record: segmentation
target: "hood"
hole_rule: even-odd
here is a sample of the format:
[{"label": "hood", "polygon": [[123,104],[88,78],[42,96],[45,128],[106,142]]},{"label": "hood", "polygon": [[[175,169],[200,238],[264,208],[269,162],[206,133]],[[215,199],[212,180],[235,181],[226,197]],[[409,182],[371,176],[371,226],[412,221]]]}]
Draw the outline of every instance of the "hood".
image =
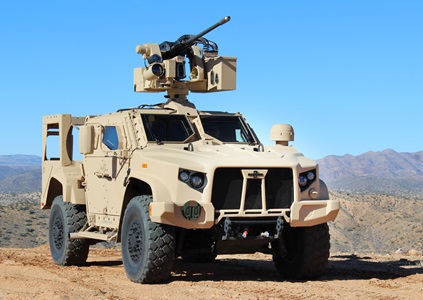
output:
[{"label": "hood", "polygon": [[305,168],[314,167],[317,165],[315,161],[307,158],[293,147],[279,146],[266,146],[259,150],[257,146],[226,144],[220,145],[207,145],[194,143],[189,147],[185,144],[177,144],[153,145],[137,151],[137,155],[150,161],[155,161],[168,164],[173,164],[200,171],[199,170],[220,167],[270,168],[285,167],[294,168],[298,166]]}]

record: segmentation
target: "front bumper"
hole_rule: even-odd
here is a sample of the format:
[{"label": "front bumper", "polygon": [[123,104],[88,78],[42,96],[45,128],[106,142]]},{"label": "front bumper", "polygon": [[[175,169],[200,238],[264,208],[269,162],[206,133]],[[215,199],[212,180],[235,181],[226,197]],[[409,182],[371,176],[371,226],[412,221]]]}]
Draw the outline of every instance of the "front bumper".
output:
[{"label": "front bumper", "polygon": [[294,202],[291,207],[290,222],[291,227],[301,227],[312,226],[324,223],[331,221],[334,221],[340,209],[340,204],[339,200],[302,200],[304,201]]},{"label": "front bumper", "polygon": [[[278,211],[259,211],[261,210],[252,211],[232,210],[230,214],[224,216],[235,218],[239,217],[246,218],[257,218],[275,216],[283,216],[288,223],[293,227],[302,227],[313,226],[335,220],[340,208],[340,202],[337,200],[303,200],[292,204],[290,210]],[[200,217],[196,220],[187,220],[182,213],[182,206],[167,202],[154,202],[150,204],[150,217],[153,222],[167,224],[184,228],[193,229],[198,228],[210,228],[220,220],[215,220],[215,209],[212,203],[201,203],[201,212]]]}]

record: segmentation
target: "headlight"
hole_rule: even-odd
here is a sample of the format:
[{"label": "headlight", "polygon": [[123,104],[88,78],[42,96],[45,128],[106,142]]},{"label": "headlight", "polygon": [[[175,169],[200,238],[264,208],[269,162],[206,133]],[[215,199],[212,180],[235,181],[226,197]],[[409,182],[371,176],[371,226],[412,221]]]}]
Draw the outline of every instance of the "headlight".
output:
[{"label": "headlight", "polygon": [[178,177],[180,181],[184,182],[185,183],[190,186],[190,187],[200,191],[205,187],[206,183],[206,175],[202,173],[189,170],[180,169]]},{"label": "headlight", "polygon": [[194,173],[190,178],[190,184],[193,188],[198,189],[202,187],[204,183],[204,175],[200,173]]},{"label": "headlight", "polygon": [[298,181],[301,191],[303,191],[305,190],[315,181],[316,177],[316,170],[313,170],[305,172],[299,174]]},{"label": "headlight", "polygon": [[179,174],[179,179],[184,182],[188,182],[189,178],[190,178],[189,173],[190,172],[183,170],[185,171],[181,171]]},{"label": "headlight", "polygon": [[300,175],[299,178],[299,184],[301,187],[305,187],[307,185],[308,181],[306,176]]}]

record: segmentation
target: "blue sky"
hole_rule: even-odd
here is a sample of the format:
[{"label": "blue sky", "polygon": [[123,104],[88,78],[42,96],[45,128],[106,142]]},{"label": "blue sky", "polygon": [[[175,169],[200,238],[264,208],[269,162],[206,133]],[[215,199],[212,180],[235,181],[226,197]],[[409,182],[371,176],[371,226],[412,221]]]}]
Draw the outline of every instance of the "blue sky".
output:
[{"label": "blue sky", "polygon": [[218,44],[220,55],[237,57],[237,90],[223,93],[190,94],[189,98],[201,110],[222,110],[232,112],[242,111],[265,145],[271,143],[269,136],[271,126],[276,123],[289,123],[294,127],[296,140],[293,144],[299,151],[315,160],[330,155],[359,154],[369,151],[379,151],[389,148],[399,152],[415,152],[423,149],[423,1],[347,1],[202,1],[192,4],[176,1],[11,1],[0,0],[0,124],[2,131],[0,154],[30,154],[41,155],[41,120],[43,115],[65,113],[82,116],[113,112],[120,108],[133,107],[145,103],[156,103],[164,100],[163,94],[133,93],[133,68],[143,66],[141,56],[135,53],[135,45],[150,42],[174,41],[183,34],[196,34],[229,14],[232,18],[230,22],[205,36]]}]

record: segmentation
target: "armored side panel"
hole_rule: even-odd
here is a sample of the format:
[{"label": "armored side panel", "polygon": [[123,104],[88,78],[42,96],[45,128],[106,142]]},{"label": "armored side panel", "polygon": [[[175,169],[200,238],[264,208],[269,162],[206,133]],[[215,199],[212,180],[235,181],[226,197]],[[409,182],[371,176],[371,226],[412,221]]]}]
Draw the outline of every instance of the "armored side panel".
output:
[{"label": "armored side panel", "polygon": [[[73,147],[74,141],[73,130],[74,126],[79,126],[84,124],[85,117],[74,117],[69,114],[57,114],[59,115],[43,116],[43,140],[42,181],[41,208],[49,208],[52,202],[56,196],[62,195],[65,202],[71,202],[77,204],[85,204],[85,196],[84,189],[82,185],[83,177],[83,172],[82,163],[73,159]],[[58,148],[57,152],[50,152],[51,148]]]}]

